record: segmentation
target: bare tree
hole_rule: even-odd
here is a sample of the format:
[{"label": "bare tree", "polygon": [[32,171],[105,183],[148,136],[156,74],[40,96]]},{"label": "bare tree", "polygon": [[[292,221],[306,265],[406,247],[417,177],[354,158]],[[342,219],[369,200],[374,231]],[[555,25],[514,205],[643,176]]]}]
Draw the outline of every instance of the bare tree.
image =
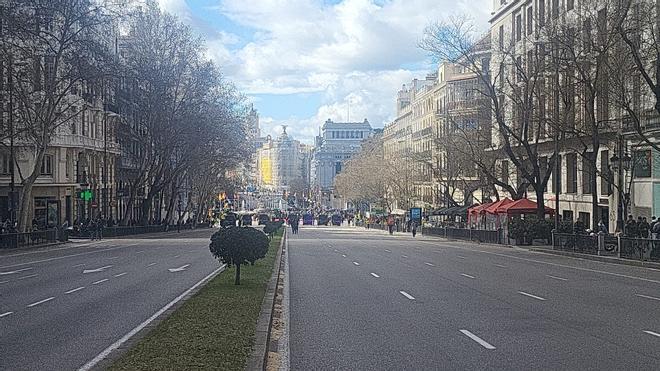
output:
[{"label": "bare tree", "polygon": [[62,126],[77,118],[79,113],[75,108],[83,101],[98,98],[101,93],[101,80],[112,72],[114,67],[111,48],[112,20],[102,2],[87,0],[76,0],[64,1],[46,0],[37,2],[15,0],[6,4],[2,15],[3,31],[0,57],[9,75],[12,103],[10,114],[14,120],[14,136],[21,147],[29,148],[32,167],[24,174],[19,174],[21,179],[20,203],[17,221],[19,230],[26,230],[34,183],[41,174],[41,168],[46,152]]},{"label": "bare tree", "polygon": [[[491,49],[491,40],[476,33],[474,27],[467,18],[456,17],[445,23],[441,22],[428,26],[420,46],[431,53],[438,60],[456,63],[477,76],[483,85],[478,92],[490,101],[491,112],[494,128],[493,141],[495,148],[502,152],[515,167],[520,179],[519,184],[527,184],[534,189],[538,201],[537,215],[543,218],[545,211],[543,196],[558,154],[550,150],[549,159],[542,145],[548,140],[549,133],[548,126],[539,104],[544,99],[540,94],[545,69],[540,65],[534,65],[544,60],[538,57],[539,51],[533,51],[533,58],[517,54],[514,45],[518,35],[504,35],[492,45],[500,45]],[[487,64],[482,57],[483,50],[492,50],[493,56]]]}]

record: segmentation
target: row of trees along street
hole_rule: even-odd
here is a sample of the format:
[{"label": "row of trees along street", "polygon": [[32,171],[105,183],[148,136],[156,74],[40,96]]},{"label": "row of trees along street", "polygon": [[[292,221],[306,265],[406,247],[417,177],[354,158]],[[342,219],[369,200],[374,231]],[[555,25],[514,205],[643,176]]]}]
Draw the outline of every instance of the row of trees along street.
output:
[{"label": "row of trees along street", "polygon": [[[27,172],[18,171],[17,178],[20,188],[17,222],[20,230],[26,230],[33,189],[45,154],[57,136],[71,134],[70,124],[81,118],[82,111],[75,108],[102,100],[104,109],[119,113],[120,121],[116,129],[123,162],[131,164],[129,172],[122,178],[129,193],[127,211],[138,201],[141,205],[141,223],[146,223],[153,207],[153,200],[159,192],[166,194],[167,221],[172,221],[175,201],[184,183],[188,184],[186,192],[198,200],[196,214],[203,217],[206,204],[225,182],[224,174],[249,156],[243,126],[244,119],[248,112],[243,98],[229,82],[224,79],[219,69],[207,56],[203,40],[177,18],[161,11],[153,0],[137,6],[131,1],[59,0],[26,1],[10,0],[0,3],[0,70],[5,74],[11,103],[7,109],[11,131],[4,124],[0,139],[4,148],[12,139],[24,154],[33,157],[32,166]],[[128,221],[127,213],[116,217],[125,225]],[[191,204],[182,206],[189,212]]]},{"label": "row of trees along street", "polygon": [[[478,173],[470,184],[464,184],[467,196],[475,186],[492,185],[505,192],[513,199],[523,198],[528,190],[535,193],[537,200],[542,200],[552,174],[559,171],[560,153],[571,152],[583,159],[583,193],[592,195],[592,226],[599,222],[597,180],[599,176],[611,187],[618,187],[609,166],[599,166],[597,158],[600,149],[609,148],[612,155],[624,131],[632,147],[647,146],[656,151],[660,150],[653,131],[648,128],[649,120],[660,115],[660,51],[658,44],[660,33],[659,2],[655,0],[585,0],[574,3],[571,13],[559,14],[560,10],[529,14],[525,25],[518,18],[513,32],[494,32],[485,36],[476,30],[483,29],[466,17],[454,17],[428,26],[420,45],[437,60],[454,62],[479,79],[478,98],[487,100],[481,111],[490,117],[486,129],[472,130],[461,125],[458,119],[450,114],[443,130],[450,134],[436,137],[436,151],[449,153],[453,162],[466,161],[467,165],[454,165],[457,169],[476,168]],[[368,196],[351,194],[349,174],[383,175],[381,182],[373,181],[383,191],[391,184],[385,173],[359,167],[364,160],[355,159],[349,163],[336,185],[350,199]],[[436,164],[433,173],[439,184],[453,182],[451,175]],[[538,202],[538,216],[544,216],[544,202]],[[503,167],[501,159],[513,164],[510,170]],[[558,184],[551,184],[553,192],[558,190]],[[368,148],[358,157],[367,156]]]}]

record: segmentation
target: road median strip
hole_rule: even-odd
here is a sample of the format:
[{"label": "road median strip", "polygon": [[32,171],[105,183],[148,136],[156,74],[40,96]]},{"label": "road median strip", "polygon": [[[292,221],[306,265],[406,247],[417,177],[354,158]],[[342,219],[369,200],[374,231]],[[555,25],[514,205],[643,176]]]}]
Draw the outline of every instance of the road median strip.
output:
[{"label": "road median strip", "polygon": [[122,344],[141,331],[172,307],[174,303],[155,314],[151,321],[144,323],[125,336],[120,344],[114,344],[96,358],[93,364],[80,370],[87,370],[94,367],[116,349],[122,349],[117,355],[121,358],[103,361],[109,370],[199,369],[243,369],[252,353],[255,340],[257,320],[261,311],[262,304],[271,275],[281,239],[279,235],[272,239],[266,258],[257,261],[253,266],[245,266],[240,285],[234,285],[234,267],[227,269],[229,271],[211,278],[201,286],[198,292],[181,294],[190,297],[167,317],[140,335],[144,335],[141,339],[134,341],[130,349],[125,349]]}]

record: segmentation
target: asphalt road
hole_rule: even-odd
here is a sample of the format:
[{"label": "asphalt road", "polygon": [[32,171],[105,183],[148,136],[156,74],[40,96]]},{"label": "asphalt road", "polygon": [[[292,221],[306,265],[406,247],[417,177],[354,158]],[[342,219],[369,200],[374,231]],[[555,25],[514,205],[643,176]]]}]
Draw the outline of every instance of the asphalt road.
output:
[{"label": "asphalt road", "polygon": [[211,229],[200,229],[193,231],[174,232],[130,238],[68,243],[64,248],[30,251],[2,252],[0,256],[0,370],[76,370],[151,316],[164,306],[218,268],[220,264],[214,260],[208,248]]},{"label": "asphalt road", "polygon": [[303,227],[298,235],[289,234],[290,326],[290,365],[292,370],[496,370],[658,370],[660,366],[660,271],[531,252],[526,250],[446,241],[418,235],[416,239],[406,235],[388,236],[386,232],[343,227]]}]

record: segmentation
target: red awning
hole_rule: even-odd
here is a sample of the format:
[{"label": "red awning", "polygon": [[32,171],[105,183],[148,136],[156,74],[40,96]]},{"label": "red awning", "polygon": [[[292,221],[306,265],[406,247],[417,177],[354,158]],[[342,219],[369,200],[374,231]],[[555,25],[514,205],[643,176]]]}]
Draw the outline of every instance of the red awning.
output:
[{"label": "red awning", "polygon": [[508,198],[504,198],[491,204],[483,210],[487,213],[490,214],[496,214],[499,207],[509,204],[513,202],[512,200]]},{"label": "red awning", "polygon": [[[525,214],[531,214],[536,213],[537,207],[537,203],[528,199],[524,198],[524,199],[517,200],[497,208],[497,213],[512,215]],[[554,209],[545,206],[545,213],[550,215],[554,215]]]},{"label": "red awning", "polygon": [[493,202],[490,202],[474,206],[468,211],[470,215],[475,215],[475,216],[480,214],[488,207],[493,204]]}]

